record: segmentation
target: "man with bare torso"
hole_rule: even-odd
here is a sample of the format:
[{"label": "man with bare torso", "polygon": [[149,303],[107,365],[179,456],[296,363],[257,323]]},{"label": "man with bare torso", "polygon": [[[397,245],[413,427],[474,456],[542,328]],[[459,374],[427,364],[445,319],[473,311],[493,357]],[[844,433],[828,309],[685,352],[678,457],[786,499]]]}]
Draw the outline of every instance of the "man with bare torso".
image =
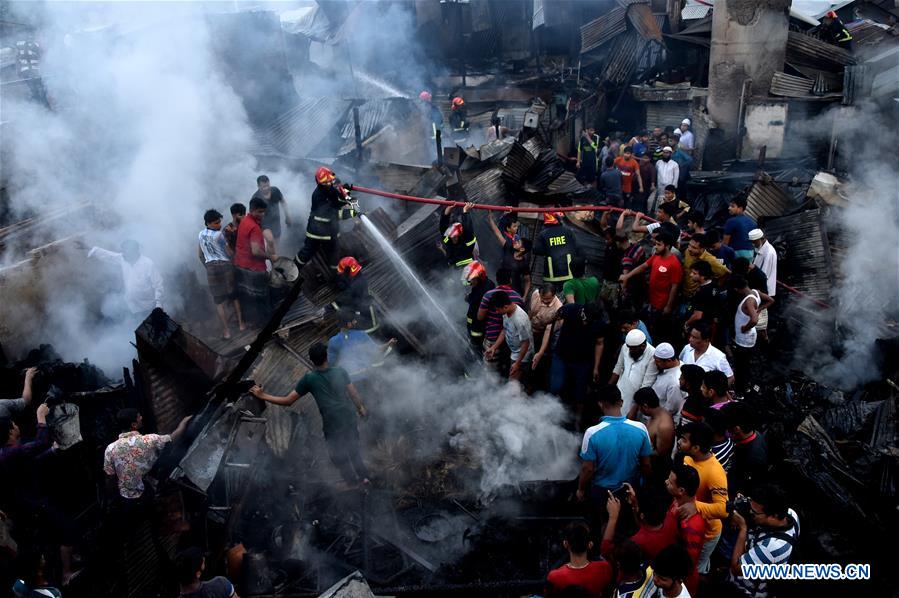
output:
[{"label": "man with bare torso", "polygon": [[653,452],[651,456],[653,471],[666,472],[670,469],[670,460],[675,438],[675,428],[672,416],[661,404],[655,390],[651,387],[645,387],[638,390],[634,395],[634,404],[641,414],[649,418],[648,421],[644,421],[650,437],[650,443],[653,448]]}]

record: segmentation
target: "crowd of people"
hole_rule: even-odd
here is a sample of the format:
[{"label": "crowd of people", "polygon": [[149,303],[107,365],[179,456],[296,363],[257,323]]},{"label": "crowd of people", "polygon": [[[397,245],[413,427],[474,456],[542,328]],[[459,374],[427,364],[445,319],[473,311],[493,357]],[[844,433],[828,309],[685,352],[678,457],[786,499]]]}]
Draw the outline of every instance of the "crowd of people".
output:
[{"label": "crowd of people", "polygon": [[[767,453],[764,439],[740,398],[752,381],[752,363],[766,345],[769,314],[776,304],[777,253],[749,215],[745,193],[733,196],[723,228],[706,230],[706,216],[693,209],[684,189],[695,145],[687,118],[673,133],[660,129],[635,135],[627,142],[599,137],[588,127],[580,138],[577,161],[579,179],[598,188],[601,200],[594,219],[606,242],[603,258],[594,263],[582,253],[576,234],[562,211],[545,209],[539,233],[531,240],[513,210],[486,220],[502,258],[493,267],[480,258],[471,204],[443,209],[438,226],[447,269],[466,286],[466,324],[471,347],[487,368],[532,395],[542,391],[559,397],[572,410],[572,427],[583,434],[576,499],[586,505],[587,522],[568,527],[565,543],[572,560],[547,576],[548,594],[602,596],[616,588],[620,596],[702,596],[703,586],[726,578],[746,595],[765,595],[765,584],[749,581],[741,573],[744,564],[786,561],[798,532],[798,518],[781,493],[766,483]],[[370,484],[356,425],[367,413],[360,391],[396,339],[374,340],[381,327],[362,264],[338,244],[339,221],[359,214],[350,190],[328,167],[318,169],[304,243],[293,261],[301,268],[319,254],[333,270],[339,333],[309,350],[313,367],[287,396],[273,396],[257,385],[249,393],[274,405],[290,405],[308,392],[318,405],[332,461],[349,486]],[[281,221],[292,223],[284,194],[262,174],[248,205],[233,203],[228,224],[216,209],[206,211],[197,246],[223,338],[265,322],[270,314],[269,277],[279,260]],[[164,447],[184,433],[187,419],[170,435],[141,434],[142,414],[127,408],[119,414],[120,436],[106,448],[103,467],[115,497],[114,519],[145,516],[152,491],[142,482]],[[164,305],[165,293],[160,273],[134,242],[125,242],[121,254],[94,247],[88,255],[122,268],[126,305],[135,316]],[[0,465],[21,467],[50,447],[43,410],[37,409],[36,440],[23,444],[11,415],[31,400],[27,378],[22,400],[0,403],[0,434],[10,437],[0,452]],[[194,551],[183,556],[183,592],[197,587],[203,563]],[[70,529],[61,524],[57,528],[64,582],[72,578]],[[233,596],[234,588],[225,579],[193,591],[205,596]],[[464,102],[454,104],[454,125],[464,126]],[[542,267],[532,277],[536,259]]]},{"label": "crowd of people", "polygon": [[[531,394],[542,391],[558,396],[572,411],[574,428],[584,433],[580,454],[582,464],[576,497],[586,507],[587,523],[569,526],[564,539],[571,561],[547,576],[547,595],[626,596],[766,595],[767,584],[744,577],[744,565],[787,562],[799,532],[798,517],[783,494],[767,481],[767,447],[741,397],[753,382],[753,363],[767,350],[769,314],[774,308],[777,289],[777,252],[748,214],[746,193],[733,195],[724,227],[706,229],[706,216],[693,209],[684,190],[695,145],[688,118],[671,134],[660,129],[636,135],[627,142],[597,136],[591,127],[580,138],[577,162],[579,179],[598,188],[601,200],[595,219],[605,238],[605,253],[596,264],[586,260],[564,213],[548,210],[538,236],[530,243],[512,210],[488,223],[502,249],[502,258],[493,271],[475,255],[469,203],[455,219],[448,207],[440,224],[449,267],[460,269],[468,291],[467,327],[472,345],[487,366]],[[543,284],[534,289],[529,266],[541,260]]]}]

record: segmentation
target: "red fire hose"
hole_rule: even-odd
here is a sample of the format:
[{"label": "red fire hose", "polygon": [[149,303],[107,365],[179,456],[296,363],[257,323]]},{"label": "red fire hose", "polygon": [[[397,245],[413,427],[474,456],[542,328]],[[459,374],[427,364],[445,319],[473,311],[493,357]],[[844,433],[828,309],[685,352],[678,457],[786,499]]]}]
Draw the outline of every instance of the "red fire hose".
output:
[{"label": "red fire hose", "polygon": [[[516,207],[501,205],[474,204],[472,208],[491,211],[522,213],[569,212],[582,211],[598,211],[625,212],[623,208],[608,206],[596,206],[592,205],[561,207]],[[465,202],[418,197],[400,194],[354,185],[352,190],[373,195],[417,203],[436,205],[461,207],[465,205]],[[829,305],[777,280],[777,285],[796,295],[807,299],[822,307],[829,309]],[[644,215],[644,219],[651,222],[659,222],[654,219]]]}]

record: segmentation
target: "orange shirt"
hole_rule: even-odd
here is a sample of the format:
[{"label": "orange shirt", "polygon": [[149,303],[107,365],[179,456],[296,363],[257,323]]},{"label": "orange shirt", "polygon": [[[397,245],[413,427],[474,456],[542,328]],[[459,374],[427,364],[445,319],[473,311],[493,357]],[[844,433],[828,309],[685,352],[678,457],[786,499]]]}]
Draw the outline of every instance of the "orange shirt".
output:
[{"label": "orange shirt", "polygon": [[615,159],[614,164],[622,174],[622,193],[631,193],[640,187],[634,184],[639,170],[639,165],[637,161],[632,158],[628,160],[621,156]]},{"label": "orange shirt", "polygon": [[696,496],[696,508],[706,521],[705,541],[710,541],[721,533],[723,527],[722,522],[728,515],[726,505],[728,497],[728,488],[726,472],[714,456],[703,461],[695,461],[687,455],[684,459],[684,463],[695,468],[699,472],[700,483]]}]

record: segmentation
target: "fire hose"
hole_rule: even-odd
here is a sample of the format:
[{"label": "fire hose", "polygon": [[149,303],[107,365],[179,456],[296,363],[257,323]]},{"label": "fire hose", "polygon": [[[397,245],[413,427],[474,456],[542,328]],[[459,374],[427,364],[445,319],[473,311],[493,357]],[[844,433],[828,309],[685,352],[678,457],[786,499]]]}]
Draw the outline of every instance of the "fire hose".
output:
[{"label": "fire hose", "polygon": [[[593,211],[624,212],[626,209],[610,206],[602,206],[590,205],[559,207],[520,207],[501,205],[473,204],[472,208],[481,210],[518,213],[574,212],[583,211]],[[435,205],[459,207],[466,206],[466,202],[412,196],[388,192],[356,185],[352,185],[352,190],[372,195],[416,203]],[[820,306],[830,310],[831,306],[824,302],[814,298],[799,290],[780,281],[776,281],[778,286],[800,297],[807,299]],[[644,215],[644,219],[650,222],[659,222],[654,219]]]}]

